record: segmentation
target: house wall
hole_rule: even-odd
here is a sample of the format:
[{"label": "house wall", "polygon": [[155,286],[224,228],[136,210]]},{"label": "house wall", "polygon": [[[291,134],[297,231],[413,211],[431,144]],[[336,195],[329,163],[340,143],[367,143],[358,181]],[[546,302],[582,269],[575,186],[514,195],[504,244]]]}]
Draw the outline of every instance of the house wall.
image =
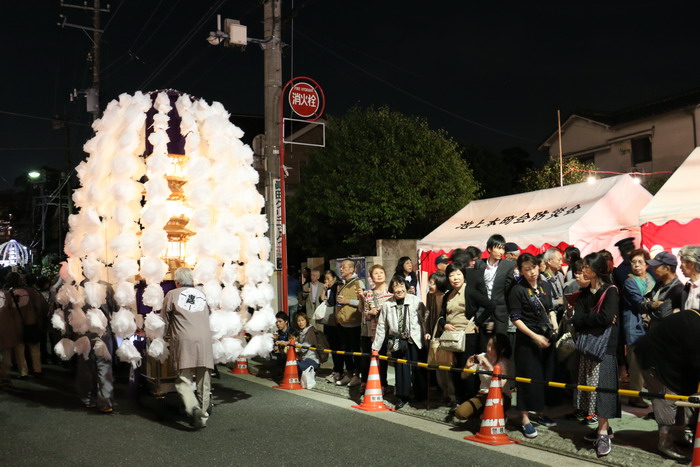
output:
[{"label": "house wall", "polygon": [[[608,128],[602,125],[575,116],[562,130],[562,145],[565,158],[573,153],[575,157],[586,160],[592,156],[595,164],[600,170],[620,172],[629,172],[634,167],[641,172],[674,171],[694,149],[700,133],[700,112],[696,109],[683,109]],[[634,164],[632,156],[631,140],[644,135],[651,135],[652,161]],[[554,137],[554,141],[547,149],[550,157],[558,157],[559,151],[558,141]],[[602,147],[589,154],[574,154],[597,147]],[[695,125],[692,119],[695,114]]]}]

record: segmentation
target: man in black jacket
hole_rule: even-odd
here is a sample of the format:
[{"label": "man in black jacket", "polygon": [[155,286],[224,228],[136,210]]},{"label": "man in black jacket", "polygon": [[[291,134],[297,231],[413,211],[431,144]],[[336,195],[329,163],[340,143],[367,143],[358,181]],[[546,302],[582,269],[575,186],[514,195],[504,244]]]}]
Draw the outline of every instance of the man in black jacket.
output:
[{"label": "man in black jacket", "polygon": [[489,253],[489,257],[483,260],[485,267],[483,271],[483,276],[489,298],[493,301],[496,307],[493,319],[494,325],[493,333],[498,333],[507,334],[509,319],[509,315],[506,304],[507,298],[510,291],[515,282],[514,271],[516,264],[513,260],[505,259],[505,240],[503,236],[496,234],[490,237],[487,242],[487,250]]},{"label": "man in black jacket", "polygon": [[[690,309],[669,315],[636,342],[635,352],[648,389],[650,393],[690,395],[698,393],[700,378],[700,311]],[[672,429],[675,425],[680,432],[685,425],[688,414],[684,409],[676,407],[671,401],[655,398],[652,402],[659,432],[658,450],[671,459],[680,460],[687,457],[674,447]]]}]

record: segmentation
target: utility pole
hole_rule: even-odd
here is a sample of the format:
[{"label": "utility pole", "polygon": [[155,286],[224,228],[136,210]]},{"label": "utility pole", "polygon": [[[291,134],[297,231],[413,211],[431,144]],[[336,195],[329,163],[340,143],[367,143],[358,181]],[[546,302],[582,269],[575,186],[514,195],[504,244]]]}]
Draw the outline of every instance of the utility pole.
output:
[{"label": "utility pole", "polygon": [[[100,109],[99,101],[100,83],[100,62],[101,54],[100,50],[101,42],[101,38],[104,30],[100,29],[100,13],[110,13],[110,5],[108,4],[106,8],[101,8],[100,0],[94,0],[94,7],[88,7],[86,2],[82,5],[77,5],[65,2],[61,0],[59,5],[62,7],[86,10],[92,10],[93,14],[93,27],[82,26],[77,24],[69,23],[67,15],[58,15],[61,21],[57,24],[62,27],[69,27],[83,30],[87,34],[88,31],[93,31],[93,36],[91,39],[93,43],[92,53],[89,56],[89,60],[92,64],[92,85],[90,89],[84,91],[80,91],[80,95],[84,93],[86,97],[87,111],[93,114],[93,120],[99,119]],[[74,91],[75,96],[70,99],[77,97],[77,91]]]},{"label": "utility pole", "polygon": [[278,216],[281,211],[281,200],[279,190],[280,123],[279,102],[282,85],[281,24],[281,0],[265,0],[263,5],[264,19],[264,113],[265,129],[264,148],[266,208],[270,230],[269,232],[272,246],[277,279],[276,296],[281,300],[276,309],[284,308],[282,303],[286,302],[286,279],[282,274],[278,252],[281,248],[281,231],[277,231],[282,221]]},{"label": "utility pole", "polygon": [[93,19],[93,40],[94,44],[92,56],[92,68],[93,74],[92,89],[95,94],[95,98],[97,107],[97,111],[93,113],[93,120],[99,119],[100,111],[99,101],[100,87],[100,73],[101,43],[102,31],[100,28],[100,0],[94,0]]},{"label": "utility pole", "polygon": [[247,28],[237,20],[225,19],[223,31],[221,27],[221,17],[217,16],[217,30],[210,33],[206,40],[212,45],[223,45],[229,47],[244,47],[252,42],[260,45],[264,53],[264,114],[265,134],[256,136],[253,145],[254,149],[258,143],[258,136],[262,137],[260,149],[256,149],[256,154],[262,154],[266,208],[272,252],[271,261],[275,266],[276,272],[272,284],[276,291],[277,309],[287,311],[286,300],[286,266],[283,259],[282,246],[284,227],[282,216],[282,180],[280,172],[280,148],[281,140],[280,123],[282,116],[280,112],[280,102],[282,90],[282,79],[281,0],[263,0],[264,34],[263,40],[247,37]]}]

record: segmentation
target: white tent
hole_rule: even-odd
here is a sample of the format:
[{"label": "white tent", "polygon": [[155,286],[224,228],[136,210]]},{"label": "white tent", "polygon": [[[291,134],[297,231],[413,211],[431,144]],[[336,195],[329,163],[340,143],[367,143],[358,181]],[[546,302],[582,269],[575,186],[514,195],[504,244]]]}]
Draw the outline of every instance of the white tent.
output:
[{"label": "white tent", "polygon": [[700,244],[700,148],[696,148],[666,182],[649,203],[641,210],[639,220],[642,230],[642,236],[643,244],[649,248],[656,244],[661,245],[668,251],[689,244]]},{"label": "white tent", "polygon": [[417,243],[420,250],[436,252],[447,251],[472,245],[485,249],[487,239],[494,234],[501,234],[510,242],[516,242],[522,251],[537,252],[551,246],[558,246],[562,243],[577,246],[583,254],[605,248],[615,250],[612,246],[617,240],[630,236],[639,237],[638,217],[641,210],[652,199],[652,195],[627,174],[598,180],[593,184],[583,183],[496,198],[473,201]]}]

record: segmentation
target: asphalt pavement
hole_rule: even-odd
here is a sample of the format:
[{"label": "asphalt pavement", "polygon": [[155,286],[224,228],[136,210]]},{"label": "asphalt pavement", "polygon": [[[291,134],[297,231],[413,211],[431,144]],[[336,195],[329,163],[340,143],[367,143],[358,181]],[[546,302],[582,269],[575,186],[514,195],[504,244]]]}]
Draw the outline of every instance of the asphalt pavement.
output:
[{"label": "asphalt pavement", "polygon": [[[519,430],[519,413],[512,407],[506,414],[506,431],[509,437],[518,440],[532,451],[540,450],[560,454],[569,458],[563,465],[571,465],[574,459],[591,463],[610,465],[635,467],[642,466],[676,466],[680,464],[662,456],[657,450],[657,423],[648,417],[653,408],[641,409],[626,405],[626,398],[622,398],[622,418],[610,420],[615,433],[611,455],[598,459],[592,443],[583,439],[596,425],[586,426],[575,420],[567,419],[566,415],[574,412],[574,407],[562,397],[562,403],[548,409],[548,415],[557,421],[557,426],[552,428],[537,426],[539,436],[534,439],[526,439]],[[400,414],[431,421],[442,428],[435,431],[458,431],[464,436],[477,432],[480,427],[480,419],[460,421],[448,415],[449,405],[440,403],[441,395],[433,389],[429,403],[410,403],[399,410]],[[350,401],[361,402],[359,388],[340,387],[327,383],[323,377],[330,373],[332,365],[329,360],[318,373],[317,384],[312,392],[319,392]],[[393,367],[389,366],[388,376],[389,386],[394,385]],[[252,371],[257,373],[261,362],[251,362]],[[384,396],[388,406],[392,406],[393,398],[391,394]],[[692,449],[685,447],[679,448],[690,456]],[[509,446],[498,448],[500,452],[507,452]],[[259,376],[266,376],[263,365]]]},{"label": "asphalt pavement", "polygon": [[273,465],[277,466],[314,465],[519,465],[584,465],[575,460],[517,445],[496,448],[463,441],[464,432],[433,421],[398,413],[370,414],[350,408],[351,400],[317,391],[286,391],[270,388],[274,384],[268,379],[256,376],[233,376],[221,367],[221,378],[213,380],[214,407],[207,428],[194,432],[182,411],[176,395],[171,393],[161,404],[150,393],[142,392],[136,401],[127,397],[126,374],[119,374],[116,387],[117,409],[110,415],[82,407],[74,392],[72,371],[67,367],[47,365],[42,377],[14,381],[13,386],[0,391],[0,466],[86,465],[129,466],[137,464],[153,466],[168,465]]}]

